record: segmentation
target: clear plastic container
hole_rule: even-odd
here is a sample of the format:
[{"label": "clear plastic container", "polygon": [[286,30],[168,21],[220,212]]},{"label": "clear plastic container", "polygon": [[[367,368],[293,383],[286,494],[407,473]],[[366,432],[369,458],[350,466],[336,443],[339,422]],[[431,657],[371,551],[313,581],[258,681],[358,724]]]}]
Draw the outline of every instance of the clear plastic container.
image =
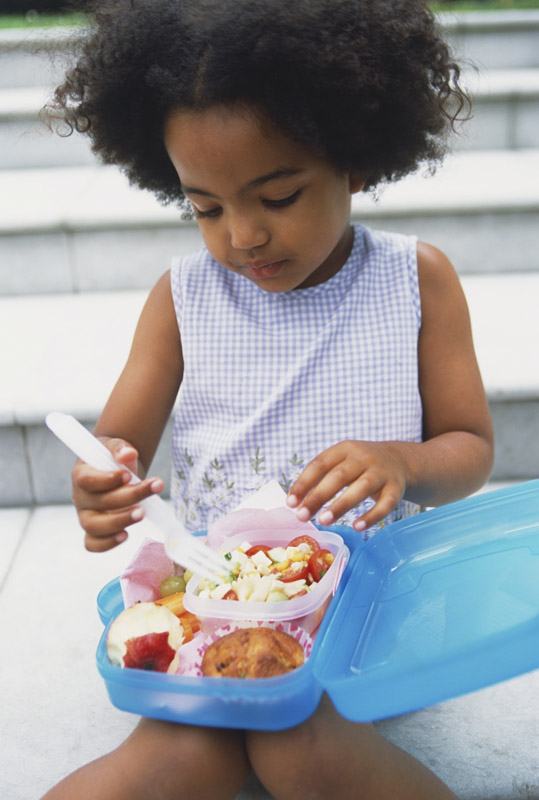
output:
[{"label": "clear plastic container", "polygon": [[[316,583],[307,594],[297,598],[279,602],[265,602],[222,600],[198,597],[199,582],[193,578],[187,585],[184,601],[184,607],[199,618],[204,631],[210,632],[220,627],[227,621],[263,620],[294,623],[309,633],[313,633],[319,626],[350,556],[350,552],[341,535],[327,531],[316,531],[313,535],[321,547],[333,553],[335,560],[320,582]],[[227,542],[227,547],[232,550],[247,540],[251,545],[264,544],[272,547],[285,546],[299,534],[297,530],[279,530],[277,531],[259,531],[234,535]]]}]

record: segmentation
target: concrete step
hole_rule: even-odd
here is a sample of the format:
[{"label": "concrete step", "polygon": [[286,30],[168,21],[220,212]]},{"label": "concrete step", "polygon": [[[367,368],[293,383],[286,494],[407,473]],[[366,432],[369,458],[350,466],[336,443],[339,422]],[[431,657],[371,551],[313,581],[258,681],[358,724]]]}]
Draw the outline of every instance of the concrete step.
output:
[{"label": "concrete step", "polygon": [[[149,288],[170,263],[171,256],[190,252],[202,243],[195,223],[182,221],[178,208],[160,206],[152,194],[132,188],[115,167],[89,167],[0,171],[0,293],[9,294],[115,290]],[[416,234],[445,251],[461,273],[539,270],[537,216],[539,209],[539,184],[532,176],[539,174],[539,150],[462,152],[449,157],[434,177],[418,173],[382,190],[378,199],[366,194],[354,197],[353,218],[372,226]]]},{"label": "concrete step", "polygon": [[[501,70],[484,70],[477,73],[470,72],[465,77],[464,83],[473,101],[473,119],[459,126],[460,134],[455,140],[455,149],[474,149],[479,150],[533,148],[539,147],[539,69],[514,69]],[[537,40],[537,48],[539,51],[539,34]]]},{"label": "concrete step", "polygon": [[53,27],[49,28],[7,29],[0,30],[0,88],[50,87],[57,84],[65,71],[68,55],[72,48],[80,39],[82,29],[75,27]]},{"label": "concrete step", "polygon": [[506,69],[539,66],[539,49],[537,43],[539,32],[539,10],[502,10],[497,11],[462,12],[458,14],[446,13],[439,15],[440,23],[445,30],[449,41],[458,55],[473,62],[480,69]]},{"label": "concrete step", "polygon": [[[539,147],[539,68],[530,69],[490,70],[477,73],[471,72],[465,75],[464,83],[471,95],[474,103],[474,118],[459,126],[459,136],[454,138],[454,149],[514,149]],[[50,92],[40,87],[0,88],[0,169],[30,168],[85,165],[97,163],[90,149],[87,138],[76,133],[68,137],[56,135],[41,117],[40,111],[50,97]],[[539,34],[536,44],[539,50]]]},{"label": "concrete step", "polygon": [[[127,356],[131,338],[146,292],[132,291],[0,298],[0,341],[10,344],[0,349],[0,471],[3,477],[0,487],[0,505],[9,506],[67,502],[70,497],[69,473],[74,459],[44,426],[44,418],[51,409],[69,412],[90,425],[94,423],[110,392]],[[539,373],[537,356],[539,273],[463,276],[463,283],[470,305],[477,351],[494,418],[497,439],[496,462],[493,479],[500,481],[523,480],[539,476]],[[167,479],[169,474],[169,430],[163,441],[151,471]]]},{"label": "concrete step", "polygon": [[[464,57],[472,60],[482,69],[526,68],[539,66],[539,50],[536,43],[539,32],[539,10],[524,11],[444,13],[438,15],[439,22],[458,53]],[[61,79],[70,45],[80,37],[80,28],[14,29],[0,31],[0,88],[12,88],[32,86],[53,86]]]},{"label": "concrete step", "polygon": [[0,169],[9,169],[64,166],[74,166],[95,164],[96,160],[90,149],[87,138],[75,133],[69,136],[61,136],[51,129],[52,119],[49,124],[42,116],[41,111],[48,99],[47,92],[40,87],[0,89]]}]

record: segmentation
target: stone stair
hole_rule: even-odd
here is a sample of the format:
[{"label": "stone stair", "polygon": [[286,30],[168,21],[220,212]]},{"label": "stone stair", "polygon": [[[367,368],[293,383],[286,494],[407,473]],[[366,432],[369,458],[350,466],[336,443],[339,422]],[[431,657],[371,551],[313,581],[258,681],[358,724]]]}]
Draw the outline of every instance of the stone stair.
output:
[{"label": "stone stair", "polygon": [[[133,189],[118,171],[97,164],[84,139],[75,134],[66,140],[52,134],[39,121],[39,111],[62,69],[64,48],[72,32],[6,33],[0,34],[0,341],[0,467],[4,476],[0,489],[0,505],[11,506],[68,502],[71,457],[44,427],[44,417],[50,409],[69,411],[90,425],[95,421],[127,354],[136,319],[148,289],[169,264],[172,255],[190,251],[201,242],[195,225],[180,221],[176,209],[160,207],[151,195]],[[468,68],[464,77],[475,102],[475,118],[456,140],[455,152],[433,177],[417,174],[383,191],[378,199],[356,197],[352,215],[369,225],[416,234],[446,251],[459,270],[470,305],[477,350],[492,408],[497,436],[495,480],[522,480],[539,475],[539,365],[536,343],[539,339],[539,315],[535,312],[539,290],[539,185],[534,176],[539,175],[539,12],[445,16],[441,19],[458,51],[475,62],[478,72]],[[166,443],[162,444],[152,470],[166,477],[169,468]]]}]

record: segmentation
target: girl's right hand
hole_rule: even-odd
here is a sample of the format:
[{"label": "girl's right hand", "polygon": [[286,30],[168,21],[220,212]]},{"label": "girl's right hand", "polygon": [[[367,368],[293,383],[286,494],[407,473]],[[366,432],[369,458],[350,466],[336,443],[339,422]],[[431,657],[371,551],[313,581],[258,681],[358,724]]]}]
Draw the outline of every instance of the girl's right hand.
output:
[{"label": "girl's right hand", "polygon": [[127,469],[137,474],[139,470],[138,453],[134,447],[124,440],[113,438],[108,439],[100,437],[102,442],[108,447],[117,462],[128,468],[107,472],[97,470],[78,460],[72,472],[73,500],[77,511],[80,523],[85,532],[85,548],[93,552],[102,552],[113,548],[127,539],[126,527],[139,521],[145,516],[138,503],[145,498],[160,492],[165,488],[162,478],[147,478],[136,484],[128,484],[131,477]]}]

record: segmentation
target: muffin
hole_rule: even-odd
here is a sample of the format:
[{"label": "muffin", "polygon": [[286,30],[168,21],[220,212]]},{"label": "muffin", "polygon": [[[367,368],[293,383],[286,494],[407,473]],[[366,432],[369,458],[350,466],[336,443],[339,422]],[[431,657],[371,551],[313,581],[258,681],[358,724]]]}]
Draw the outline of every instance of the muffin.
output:
[{"label": "muffin", "polygon": [[203,675],[213,677],[248,678],[263,678],[276,676],[290,672],[303,664],[304,658],[303,648],[291,635],[271,628],[257,627],[239,629],[213,642],[204,653],[201,666]]}]

